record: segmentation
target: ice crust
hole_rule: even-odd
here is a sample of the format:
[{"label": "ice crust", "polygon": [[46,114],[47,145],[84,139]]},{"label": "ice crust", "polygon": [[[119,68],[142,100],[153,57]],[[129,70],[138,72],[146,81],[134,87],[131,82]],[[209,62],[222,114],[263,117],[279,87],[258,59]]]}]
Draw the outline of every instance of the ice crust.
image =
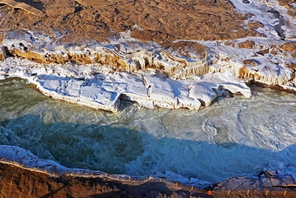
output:
[{"label": "ice crust", "polygon": [[[28,79],[28,82],[36,84],[38,89],[43,93],[54,98],[95,108],[113,111],[117,111],[121,99],[126,99],[134,101],[144,107],[151,108],[159,107],[172,109],[185,108],[198,110],[203,107],[209,106],[218,96],[225,96],[229,92],[236,94],[241,94],[248,98],[251,96],[251,92],[246,84],[250,79],[270,85],[280,85],[284,88],[294,89],[293,85],[289,84],[294,75],[291,69],[278,65],[272,63],[270,56],[259,57],[255,58],[251,56],[257,49],[236,49],[230,46],[221,45],[214,42],[203,42],[203,44],[212,50],[211,54],[214,64],[210,65],[207,73],[201,76],[191,74],[190,78],[181,79],[177,78],[171,78],[151,70],[145,68],[132,72],[124,71],[118,72],[114,72],[112,68],[113,67],[95,64],[89,64],[85,65],[68,63],[62,64],[40,64],[24,59],[8,58],[0,63],[0,75],[2,79],[9,77],[19,77]],[[246,67],[242,64],[242,60],[250,58],[259,63],[257,67],[247,68],[243,75],[241,69]],[[154,64],[167,64],[166,68],[175,63],[170,63],[168,58],[163,59],[158,56],[153,59]],[[144,53],[137,53],[131,57],[131,61],[138,57],[138,62],[144,58],[140,56]],[[14,45],[18,41],[12,40],[7,40],[4,42],[8,46]],[[259,43],[265,44],[265,39],[252,39]],[[74,53],[78,54],[86,50],[80,48]],[[65,48],[59,47],[55,52],[57,53]],[[238,43],[246,39],[235,41]],[[71,53],[75,52],[70,48]],[[226,60],[228,57],[232,61]]]},{"label": "ice crust", "polygon": [[295,115],[295,95],[283,93],[252,87],[252,96],[249,100],[241,96],[233,98],[220,98],[209,107],[197,112],[182,109],[172,110],[161,108],[152,110],[133,105],[129,102],[124,102],[120,112],[114,113],[86,108],[73,104],[69,104],[46,97],[36,91],[34,86],[25,84],[26,80],[9,79],[0,83],[2,92],[0,113],[1,113],[0,144],[9,145],[17,145],[31,151],[40,158],[55,160],[68,167],[76,167],[99,170],[109,173],[122,173],[134,176],[151,176],[165,174],[171,172],[181,175],[189,182],[195,178],[216,182],[223,180],[229,177],[248,175],[257,175],[262,169],[294,172],[295,168],[295,133],[296,129],[294,125]]},{"label": "ice crust", "polygon": [[276,0],[250,0],[248,5],[242,2],[244,1],[238,0],[231,0],[235,7],[238,11],[245,14],[250,13],[253,15],[251,19],[250,20],[258,21],[263,24],[264,28],[262,29],[267,36],[268,34],[268,38],[272,37],[274,39],[279,39],[279,37],[276,32],[272,29],[277,25],[280,23],[280,19],[276,18],[274,18],[273,14],[269,11],[274,10],[275,10],[279,12],[283,17],[284,21],[285,21],[284,24],[280,24],[285,31],[285,35],[286,39],[292,39],[294,40],[296,35],[295,31],[296,23],[296,19],[292,17],[287,14],[287,10],[284,6],[280,6],[278,1]]},{"label": "ice crust", "polygon": [[123,174],[110,174],[100,171],[94,171],[85,169],[73,168],[68,168],[52,160],[44,159],[40,159],[30,151],[20,147],[16,146],[0,145],[0,162],[2,163],[20,167],[36,172],[46,173],[50,176],[54,177],[58,177],[62,175],[91,178],[109,178],[114,180],[125,181],[144,181],[155,180],[155,178],[163,178],[167,180],[166,182],[179,182],[188,185],[200,188],[204,188],[214,183],[207,181],[195,178],[191,178],[189,179],[178,174],[168,171],[164,173],[157,173],[148,177],[146,176],[131,177],[131,176]]},{"label": "ice crust", "polygon": [[[43,93],[54,98],[91,107],[97,109],[102,109],[112,111],[117,111],[121,99],[125,99],[134,101],[144,107],[151,108],[160,107],[173,109],[184,108],[197,110],[205,106],[209,106],[217,97],[225,95],[228,91],[242,94],[246,97],[250,97],[251,93],[244,81],[235,77],[228,72],[220,73],[209,73],[200,77],[196,76],[189,78],[181,79],[167,76],[145,68],[132,72],[127,71],[117,72],[112,71],[112,66],[107,66],[95,64],[90,64],[84,65],[67,63],[65,64],[49,64],[45,65],[22,59],[7,58],[0,65],[0,72],[1,78],[12,77],[19,77],[28,79],[28,82],[36,84],[38,89]],[[156,55],[153,61],[155,65],[166,65],[167,70],[175,64],[181,64],[176,62],[161,52],[162,56]],[[7,39],[2,43],[10,49],[14,49],[17,42],[21,46],[31,46],[23,40]],[[92,49],[86,48],[82,49],[77,47],[77,52],[71,48],[68,50],[72,53],[78,54]],[[144,59],[140,57],[146,52],[141,53],[135,53],[129,60],[139,59],[138,62]],[[63,46],[55,48],[55,53],[59,53],[59,50],[64,50]],[[188,68],[194,67],[189,64]],[[105,50],[105,48],[100,48],[100,50]],[[92,50],[98,50],[97,47]]]},{"label": "ice crust", "polygon": [[[295,20],[285,13],[285,9],[273,2],[262,5],[262,2],[253,1],[247,5],[238,1],[232,1],[237,10],[243,13],[251,12],[253,16],[250,20],[258,21],[262,19],[264,27],[257,30],[267,37],[252,37],[226,41],[188,41],[176,40],[173,45],[189,42],[199,46],[199,53],[188,47],[181,49],[163,48],[157,44],[152,42],[143,43],[131,37],[129,31],[121,33],[121,37],[110,39],[110,43],[91,43],[83,46],[67,45],[60,45],[51,37],[37,33],[22,31],[8,31],[2,43],[2,52],[15,54],[14,58],[7,56],[0,64],[0,78],[19,77],[28,79],[28,82],[36,84],[38,89],[47,96],[83,105],[97,109],[101,109],[116,112],[121,99],[130,100],[136,102],[141,106],[149,108],[157,108],[157,107],[174,109],[183,108],[198,110],[209,105],[217,98],[221,96],[229,96],[229,92],[242,95],[249,98],[252,93],[246,84],[250,82],[258,82],[266,85],[277,86],[294,91],[296,90],[294,80],[294,70],[286,66],[295,62],[293,56],[283,51],[280,47],[287,42],[292,42],[293,35],[286,34],[285,41],[281,40],[273,28],[279,21],[269,10],[273,8],[280,8],[279,12],[287,20],[295,24]],[[254,47],[250,48],[238,47],[242,42],[254,42]],[[287,27],[283,23],[281,27],[291,30],[294,26]],[[226,44],[231,41],[232,45]],[[187,56],[181,55],[186,52]]]}]

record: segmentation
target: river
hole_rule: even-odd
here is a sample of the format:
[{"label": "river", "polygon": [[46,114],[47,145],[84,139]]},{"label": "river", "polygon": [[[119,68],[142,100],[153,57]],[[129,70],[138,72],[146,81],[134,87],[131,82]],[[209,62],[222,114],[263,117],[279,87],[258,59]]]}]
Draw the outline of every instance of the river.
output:
[{"label": "river", "polygon": [[253,96],[249,99],[239,96],[235,96],[231,98],[219,98],[209,107],[199,111],[158,109],[153,110],[140,107],[136,104],[124,101],[120,107],[121,111],[117,114],[84,107],[49,98],[38,92],[34,85],[26,84],[25,80],[15,78],[0,81],[0,144],[7,145],[15,145],[30,150],[40,158],[56,160],[64,166],[99,170],[111,173],[122,173],[134,176],[152,175],[168,171],[188,177],[197,178],[213,182],[217,182],[230,177],[241,175],[252,175],[257,174],[264,168],[284,170],[296,167],[296,95],[256,87],[252,87]]}]

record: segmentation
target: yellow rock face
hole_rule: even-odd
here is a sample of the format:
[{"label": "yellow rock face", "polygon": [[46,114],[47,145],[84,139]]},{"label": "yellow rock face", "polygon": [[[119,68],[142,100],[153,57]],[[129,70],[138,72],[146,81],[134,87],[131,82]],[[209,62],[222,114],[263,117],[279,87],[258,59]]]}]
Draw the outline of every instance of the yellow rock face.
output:
[{"label": "yellow rock face", "polygon": [[206,47],[200,44],[193,42],[185,42],[183,41],[169,44],[168,42],[163,50],[155,50],[152,52],[143,50],[126,53],[123,51],[101,47],[101,48],[90,49],[83,47],[71,47],[67,49],[63,46],[57,46],[54,51],[35,50],[36,47],[29,41],[25,41],[18,43],[12,43],[8,41],[1,47],[6,49],[6,53],[2,53],[1,60],[5,59],[5,54],[7,53],[11,56],[17,57],[43,64],[55,63],[56,64],[64,64],[68,62],[73,62],[79,64],[95,64],[109,66],[118,71],[136,72],[140,70],[144,71],[148,69],[163,73],[169,77],[186,79],[196,75],[203,75],[209,72],[209,68],[207,60],[207,54]]},{"label": "yellow rock face", "polygon": [[31,60],[38,63],[49,63],[43,56],[35,52],[31,52],[31,51],[26,52],[16,49],[10,52],[10,53],[16,56],[30,60]]},{"label": "yellow rock face", "polygon": [[94,62],[86,55],[84,54],[69,54],[71,53],[68,54],[69,60],[67,61],[74,61],[81,64],[90,64]]},{"label": "yellow rock face", "polygon": [[39,16],[43,16],[45,14],[40,10],[39,10],[34,7],[30,5],[25,3],[19,2],[12,0],[1,0],[0,3],[1,4],[5,4],[12,7],[13,8],[21,9],[31,14]]}]

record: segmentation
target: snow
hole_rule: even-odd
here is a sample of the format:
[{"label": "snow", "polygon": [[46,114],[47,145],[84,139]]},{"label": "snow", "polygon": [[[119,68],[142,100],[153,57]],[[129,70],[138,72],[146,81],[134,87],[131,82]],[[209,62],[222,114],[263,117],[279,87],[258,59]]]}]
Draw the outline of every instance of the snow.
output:
[{"label": "snow", "polygon": [[[160,107],[173,109],[184,108],[199,110],[203,105],[209,106],[215,99],[223,94],[225,85],[229,83],[229,79],[218,77],[225,74],[213,74],[214,78],[194,78],[185,80],[163,77],[154,72],[149,72],[145,67],[145,58],[158,67],[164,66],[164,71],[171,75],[173,69],[178,68],[173,75],[178,76],[184,64],[178,61],[178,53],[171,52],[177,60],[173,59],[155,43],[149,43],[143,44],[137,40],[130,37],[130,31],[122,34],[117,40],[110,43],[101,43],[101,45],[81,46],[71,47],[67,49],[70,53],[79,54],[88,54],[91,58],[96,52],[104,53],[111,53],[110,50],[122,56],[126,61],[130,69],[125,72],[111,72],[111,67],[94,64],[83,65],[67,63],[63,65],[59,64],[52,64],[44,65],[35,63],[28,60],[7,58],[4,62],[0,63],[1,78],[16,77],[26,78],[31,83],[36,84],[38,89],[46,95],[58,99],[80,104],[97,109],[102,109],[110,111],[116,111],[121,98],[132,100],[145,107],[152,108]],[[24,44],[29,46],[33,45],[40,46],[43,41],[39,37],[45,36],[34,34],[34,43],[31,39],[28,41],[11,39],[15,33],[10,32],[7,37],[2,43],[10,49],[19,48]],[[239,93],[241,90],[243,95],[250,97],[250,94],[244,94],[245,90],[238,87],[246,87],[245,82],[238,80],[227,88]],[[66,56],[65,46],[56,46],[54,44],[48,49],[55,49],[54,53],[59,54],[61,56]],[[200,62],[200,57],[195,53],[190,51],[191,57],[189,63]],[[134,71],[137,62],[141,65],[141,69],[130,74],[129,71]],[[119,41],[124,50],[115,48]],[[45,50],[38,51],[41,55],[47,53],[53,53]],[[128,52],[133,55],[123,55]],[[15,43],[24,43],[19,46]],[[235,81],[235,77],[230,78]],[[205,104],[200,104],[201,100]]]},{"label": "snow", "polygon": [[[254,0],[248,4],[238,0],[231,0],[237,11],[245,14],[250,12],[253,16],[245,22],[257,21],[265,26],[257,31],[264,33],[267,37],[250,37],[233,40],[234,47],[226,45],[223,41],[189,41],[203,44],[206,48],[207,57],[200,57],[201,55],[194,51],[190,51],[188,47],[184,49],[190,57],[184,57],[180,51],[174,51],[170,48],[166,51],[154,42],[143,43],[131,37],[130,31],[120,33],[120,37],[111,39],[110,42],[96,43],[80,46],[72,46],[68,48],[62,45],[57,45],[52,38],[45,35],[29,32],[22,32],[20,39],[15,39],[18,32],[9,31],[2,43],[10,49],[17,49],[22,50],[22,46],[34,46],[34,50],[41,55],[50,54],[56,54],[62,57],[67,56],[67,52],[81,56],[87,55],[91,60],[96,58],[96,53],[101,54],[104,60],[106,53],[110,56],[118,56],[126,65],[126,71],[115,70],[109,65],[92,64],[82,65],[69,63],[63,64],[52,64],[44,65],[20,59],[7,59],[0,64],[0,78],[17,77],[25,78],[31,83],[36,84],[38,89],[43,93],[54,98],[80,104],[97,109],[102,109],[116,112],[121,98],[133,101],[144,107],[151,108],[163,107],[173,109],[184,108],[198,110],[204,106],[209,106],[218,97],[226,95],[228,91],[241,94],[247,98],[251,97],[251,92],[246,83],[251,80],[269,85],[278,85],[295,91],[293,83],[288,82],[294,79],[294,71],[286,67],[285,64],[293,61],[293,57],[286,56],[279,51],[277,55],[271,53],[274,45],[280,46],[286,42],[280,39],[274,28],[279,25],[286,30],[286,41],[292,38],[293,23],[296,23],[286,12],[286,8],[279,6],[276,1],[265,2]],[[238,44],[247,40],[254,41],[255,45],[253,49],[237,48]],[[145,68],[146,61],[155,67],[159,67],[168,77],[161,76],[158,71]],[[270,12],[271,9],[277,10],[285,19],[291,22],[290,26],[281,23],[282,18],[276,17],[274,13]],[[243,61],[247,59],[257,61],[257,66],[245,66]],[[249,71],[244,75],[244,80],[238,79],[241,68],[245,68]],[[258,55],[257,51],[269,49],[268,54]],[[38,49],[46,43],[46,48]],[[183,60],[187,61],[186,68]]]},{"label": "snow", "polygon": [[246,4],[242,2],[244,1],[238,0],[231,0],[231,1],[234,5],[237,11],[238,11],[244,14],[250,13],[254,16],[252,18],[246,21],[246,23],[250,20],[257,21],[263,24],[265,30],[261,31],[269,38],[275,39],[278,40],[280,39],[276,32],[272,30],[279,21],[279,19],[274,17],[270,10],[275,10],[279,12],[288,23],[286,21],[286,24],[282,24],[281,28],[285,30],[285,33],[286,39],[290,39],[295,37],[296,35],[295,31],[296,23],[296,19],[292,17],[287,14],[287,9],[284,7],[279,5],[278,1],[274,0],[264,1],[266,0],[252,0],[250,4]]},{"label": "snow", "polygon": [[[15,59],[8,59],[0,64],[0,69],[5,76],[14,77],[19,77],[27,79],[31,83],[36,84],[38,89],[43,93],[54,98],[81,104],[98,109],[102,109],[112,111],[117,111],[117,107],[120,102],[120,97],[122,96],[136,102],[145,107],[151,108],[160,107],[175,109],[178,108],[185,108],[198,110],[201,106],[199,100],[205,101],[206,106],[211,104],[213,100],[222,95],[223,91],[223,87],[234,93],[240,92],[247,97],[250,97],[250,91],[246,86],[244,82],[238,80],[230,86],[226,86],[230,79],[222,74],[210,74],[211,78],[206,76],[202,79],[192,80],[180,80],[160,77],[154,74],[129,73],[125,72],[115,73],[105,73],[102,68],[102,73],[99,74],[91,72],[98,66],[84,65],[77,65],[73,68],[66,65],[42,65],[25,60]],[[33,72],[37,75],[30,76]],[[83,78],[80,77],[83,72]],[[244,86],[244,89],[239,88]],[[247,89],[247,94],[244,93]],[[231,78],[235,81],[235,78]]]}]

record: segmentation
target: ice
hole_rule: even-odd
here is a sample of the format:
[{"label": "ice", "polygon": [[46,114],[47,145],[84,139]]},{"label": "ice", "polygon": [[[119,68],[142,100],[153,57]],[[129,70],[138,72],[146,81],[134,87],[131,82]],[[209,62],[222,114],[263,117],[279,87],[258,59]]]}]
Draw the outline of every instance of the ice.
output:
[{"label": "ice", "polygon": [[199,110],[202,106],[208,106],[218,97],[223,95],[224,89],[234,93],[240,92],[247,97],[250,97],[250,91],[243,81],[231,76],[221,73],[207,75],[202,79],[198,78],[185,80],[176,79],[172,79],[152,73],[132,73],[123,72],[117,73],[105,73],[102,67],[102,73],[93,73],[93,71],[98,65],[80,65],[73,67],[66,65],[42,65],[24,60],[19,60],[9,59],[0,64],[1,71],[5,71],[13,61],[14,67],[4,74],[9,77],[19,77],[27,79],[29,82],[37,85],[37,89],[46,95],[58,99],[80,104],[98,109],[98,108],[111,111],[117,111],[120,98],[127,99],[136,102],[142,106],[150,108],[160,107],[173,109],[184,108]]},{"label": "ice", "polygon": [[[31,32],[9,31],[3,41],[3,44],[11,53],[26,59],[11,58],[7,57],[0,65],[0,71],[1,77],[21,77],[36,85],[39,90],[46,95],[58,99],[87,106],[116,112],[121,99],[130,100],[137,103],[141,106],[151,108],[166,108],[173,109],[184,108],[197,110],[211,105],[214,100],[221,96],[229,96],[229,92],[235,94],[241,94],[248,98],[251,97],[251,92],[246,83],[257,82],[272,86],[276,85],[286,89],[295,90],[294,77],[294,71],[287,66],[294,61],[290,54],[284,53],[279,47],[286,42],[278,38],[274,29],[283,18],[275,16],[281,14],[285,17],[284,8],[278,6],[276,2],[269,2],[263,5],[258,1],[251,1],[248,5],[241,1],[233,1],[233,3],[237,10],[243,13],[251,12],[253,16],[250,20],[262,21],[264,28],[258,31],[265,31],[266,37],[250,37],[232,40],[233,45],[228,45],[223,41],[187,41],[177,40],[171,43],[178,49],[172,47],[164,48],[153,42],[143,43],[131,37],[130,31],[120,33],[118,38],[110,38],[110,43],[94,43],[86,45],[69,47],[55,44],[50,37]],[[254,47],[250,49],[236,47],[241,43],[247,41],[254,42]],[[45,64],[40,64],[27,60],[31,56]],[[38,49],[45,41],[49,41],[47,49]],[[29,53],[24,50],[24,46],[35,49]],[[256,65],[247,65],[244,61],[254,61]],[[270,12],[270,8],[279,8],[279,12]],[[15,39],[17,34],[21,35],[21,39]]]},{"label": "ice", "polygon": [[0,158],[2,163],[4,163],[13,165],[23,167],[26,169],[30,169],[34,171],[47,173],[47,174],[55,176],[64,174],[68,174],[70,173],[73,175],[78,175],[83,176],[85,172],[95,174],[98,176],[101,175],[106,175],[102,172],[98,171],[93,171],[82,169],[72,168],[67,168],[52,160],[40,159],[35,155],[31,152],[18,146],[0,145]]},{"label": "ice", "polygon": [[[0,145],[16,145],[29,150],[40,159],[40,167],[51,164],[61,163],[64,168],[69,167],[68,171],[73,171],[73,168],[83,168],[103,171],[109,173],[122,173],[136,177],[157,176],[192,185],[199,186],[201,181],[218,182],[230,177],[246,175],[257,175],[262,169],[284,171],[290,174],[296,169],[295,158],[295,140],[296,129],[294,125],[296,108],[295,95],[275,92],[268,89],[264,90],[252,86],[252,96],[248,99],[240,95],[233,98],[217,98],[212,105],[197,112],[183,109],[171,110],[162,108],[150,110],[128,102],[123,102],[120,106],[121,111],[116,113],[110,113],[50,99],[37,92],[34,86],[27,84],[25,80],[10,79],[2,82],[1,86],[0,109],[1,116],[0,125],[1,136]],[[36,165],[36,156],[24,161],[29,162]],[[49,165],[48,170],[55,170]],[[0,150],[5,154],[7,149]],[[8,155],[14,156],[12,152]]]},{"label": "ice", "polygon": [[[250,13],[253,15],[251,19],[250,20],[258,21],[264,25],[266,29],[262,32],[269,38],[277,39],[281,39],[280,38],[277,32],[271,30],[273,29],[278,25],[280,25],[282,29],[284,29],[286,39],[292,38],[296,35],[294,29],[296,24],[296,20],[292,17],[287,14],[287,10],[284,6],[280,6],[278,1],[274,0],[268,1],[253,0],[248,4],[243,3],[243,1],[239,0],[231,0],[235,7],[238,11],[244,14]],[[269,11],[273,10],[278,11],[280,15],[284,18],[285,21],[289,21],[289,23],[280,24],[278,23],[281,19],[277,18]]]}]

